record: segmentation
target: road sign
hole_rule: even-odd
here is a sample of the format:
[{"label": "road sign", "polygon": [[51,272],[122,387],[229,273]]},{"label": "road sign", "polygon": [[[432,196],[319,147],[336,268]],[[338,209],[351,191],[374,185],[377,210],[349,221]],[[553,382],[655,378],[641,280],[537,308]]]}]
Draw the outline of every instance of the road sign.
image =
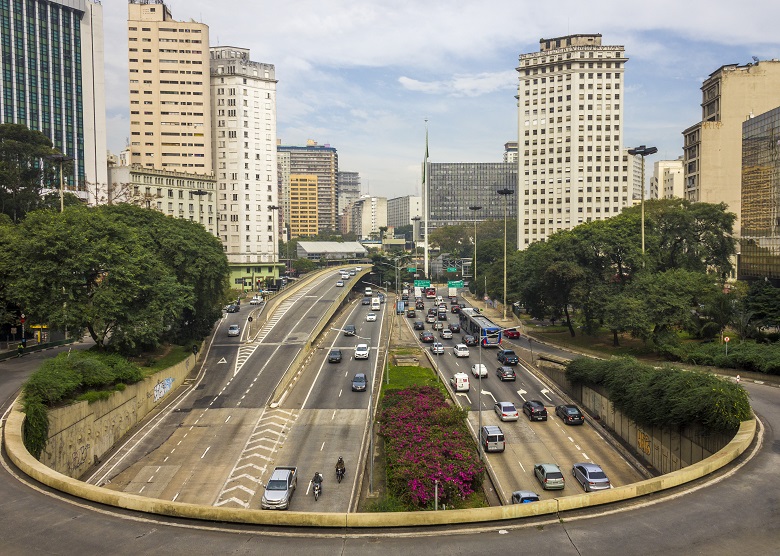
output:
[{"label": "road sign", "polygon": [[724,342],[728,343],[730,341],[730,337],[726,336],[725,338],[724,336]]},{"label": "road sign", "polygon": [[448,287],[451,288],[463,288],[464,284],[462,280],[458,281],[448,281]]},{"label": "road sign", "polygon": [[458,269],[455,267],[448,267],[447,270],[447,272],[457,272]]},{"label": "road sign", "polygon": [[414,280],[414,287],[430,287],[431,283],[430,280]]},{"label": "road sign", "polygon": [[417,268],[415,267],[407,267],[407,271],[411,273],[413,273],[417,271]]}]

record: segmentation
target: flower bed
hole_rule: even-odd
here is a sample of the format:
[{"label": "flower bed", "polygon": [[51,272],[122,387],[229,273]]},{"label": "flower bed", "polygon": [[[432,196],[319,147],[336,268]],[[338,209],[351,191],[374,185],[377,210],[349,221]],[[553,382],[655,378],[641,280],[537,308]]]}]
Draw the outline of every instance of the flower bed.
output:
[{"label": "flower bed", "polygon": [[447,405],[444,395],[435,388],[424,386],[387,392],[383,400],[379,420],[380,426],[379,435],[383,437],[385,443],[387,488],[392,495],[413,509],[422,509],[433,506],[435,488],[434,483],[438,480],[438,501],[455,506],[475,493],[480,486],[484,477],[485,467],[479,459],[475,444],[467,429],[464,410]]}]

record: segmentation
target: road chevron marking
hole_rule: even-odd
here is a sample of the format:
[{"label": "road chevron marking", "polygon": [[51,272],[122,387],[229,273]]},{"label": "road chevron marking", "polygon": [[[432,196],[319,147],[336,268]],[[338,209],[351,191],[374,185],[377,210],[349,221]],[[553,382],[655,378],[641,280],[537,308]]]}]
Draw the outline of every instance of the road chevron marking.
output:
[{"label": "road chevron marking", "polygon": [[244,502],[241,500],[237,498],[233,497],[216,503],[215,506],[221,506],[230,503],[235,503],[239,505],[244,508],[248,508],[249,507],[249,503],[248,502]]}]

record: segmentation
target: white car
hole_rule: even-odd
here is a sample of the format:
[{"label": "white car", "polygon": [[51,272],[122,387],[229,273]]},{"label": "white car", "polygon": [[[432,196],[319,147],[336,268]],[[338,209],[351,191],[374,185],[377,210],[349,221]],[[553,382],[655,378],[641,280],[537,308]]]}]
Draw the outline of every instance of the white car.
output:
[{"label": "white car", "polygon": [[362,267],[357,267],[354,269],[358,272],[362,271]]},{"label": "white car", "polygon": [[434,342],[430,349],[435,354],[443,354],[444,352],[444,345],[439,342]]},{"label": "white car", "polygon": [[454,348],[453,354],[457,357],[469,357],[470,354],[468,346],[464,344],[457,344]]},{"label": "white car", "polygon": [[366,316],[366,321],[369,322],[374,322],[377,320],[377,316],[375,313],[371,312],[368,312]]},{"label": "white car", "polygon": [[354,355],[355,359],[369,359],[369,348],[367,344],[358,344],[355,349],[355,353]]},{"label": "white car", "polygon": [[342,287],[344,286],[344,282],[341,280],[340,280],[336,282],[336,287]]},{"label": "white car", "polygon": [[479,363],[471,365],[471,371],[474,377],[480,377],[487,378],[488,374],[487,368],[484,364]]},{"label": "white car", "polygon": [[262,304],[262,298],[255,296],[250,301],[250,305],[257,305]]},{"label": "white car", "polygon": [[239,325],[234,324],[229,326],[227,334],[230,337],[236,337],[240,335],[240,329]]}]

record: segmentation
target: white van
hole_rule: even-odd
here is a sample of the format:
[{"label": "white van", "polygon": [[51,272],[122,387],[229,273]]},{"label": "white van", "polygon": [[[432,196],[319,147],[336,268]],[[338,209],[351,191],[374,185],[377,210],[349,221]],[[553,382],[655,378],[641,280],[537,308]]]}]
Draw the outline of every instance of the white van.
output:
[{"label": "white van", "polygon": [[470,387],[469,382],[469,376],[465,373],[460,372],[453,375],[450,381],[453,388],[455,392],[468,391]]},{"label": "white van", "polygon": [[367,297],[371,297],[372,295],[372,288],[370,287],[366,287],[365,289],[364,296]]},{"label": "white van", "polygon": [[439,305],[443,304],[444,303],[443,298],[442,296],[437,296],[436,299],[436,304]]},{"label": "white van", "polygon": [[381,309],[381,305],[380,304],[381,302],[379,297],[373,297],[371,301],[371,310],[373,311],[377,311]]}]

